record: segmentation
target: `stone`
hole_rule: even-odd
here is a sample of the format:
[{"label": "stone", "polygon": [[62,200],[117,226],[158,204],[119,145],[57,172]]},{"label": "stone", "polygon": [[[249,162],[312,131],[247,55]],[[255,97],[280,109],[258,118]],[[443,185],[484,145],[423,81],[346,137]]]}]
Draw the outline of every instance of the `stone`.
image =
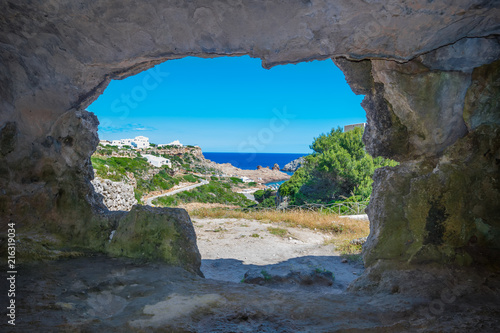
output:
[{"label": "stone", "polygon": [[278,164],[276,163],[275,163],[272,168],[273,171],[280,171],[280,168]]},{"label": "stone", "polygon": [[119,221],[115,232],[107,245],[106,252],[114,256],[122,256],[147,260],[160,260],[169,264],[182,267],[188,271],[203,276],[200,270],[201,262],[201,256],[196,245],[196,235],[190,217],[184,209],[170,208],[155,208],[147,206],[134,206],[130,212]]},{"label": "stone", "polygon": [[102,179],[96,176],[91,182],[97,194],[101,194],[103,197],[102,199],[104,204],[109,210],[114,211],[129,211],[133,206],[137,204],[137,201],[134,194],[134,189],[133,185],[122,182],[115,182],[108,179]]},{"label": "stone", "polygon": [[283,171],[292,172],[294,172],[303,165],[305,161],[304,157],[301,157],[288,163],[282,168]]},{"label": "stone", "polygon": [[[178,218],[181,226],[187,221],[183,214],[135,208],[129,213],[109,212],[91,185],[93,174],[90,158],[98,143],[97,118],[85,109],[98,98],[111,80],[125,78],[153,67],[147,78],[147,87],[165,81],[169,75],[153,66],[162,62],[189,56],[207,57],[248,55],[262,59],[263,67],[314,60],[333,59],[344,72],[355,93],[363,94],[368,123],[364,135],[367,150],[371,155],[392,158],[402,163],[398,166],[377,171],[374,177],[374,190],[368,210],[372,231],[364,247],[364,259],[371,277],[381,276],[375,268],[383,266],[385,271],[398,270],[404,265],[482,265],[490,269],[497,255],[498,233],[498,44],[500,8],[497,1],[361,1],[241,1],[162,1],[104,0],[71,2],[55,1],[0,2],[2,39],[0,56],[0,224],[16,223],[21,252],[30,259],[52,258],[69,249],[105,252],[111,232],[121,220],[131,225],[142,225],[134,216],[151,221],[165,233],[157,214],[170,221]],[[161,256],[186,267],[192,265],[192,255],[173,260],[163,251]],[[122,247],[130,256],[142,256],[142,247]],[[113,240],[120,234],[133,241],[131,231],[122,230]],[[3,233],[0,244],[7,242]]]},{"label": "stone", "polygon": [[349,243],[355,245],[362,245],[366,242],[367,238],[368,237],[361,237],[363,238],[359,238],[351,240]]},{"label": "stone", "polygon": [[320,286],[332,286],[334,281],[334,277],[332,272],[319,269],[303,271],[305,270],[297,270],[281,267],[273,268],[268,270],[262,269],[253,269],[246,272],[242,281],[245,283],[251,284],[281,286],[289,284],[311,286],[315,285]]}]

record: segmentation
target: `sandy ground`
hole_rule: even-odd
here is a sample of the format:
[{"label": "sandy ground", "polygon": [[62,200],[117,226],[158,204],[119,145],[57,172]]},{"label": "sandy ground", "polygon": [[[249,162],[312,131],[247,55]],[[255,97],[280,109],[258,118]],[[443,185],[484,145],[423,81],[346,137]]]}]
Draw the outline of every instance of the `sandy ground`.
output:
[{"label": "sandy ground", "polygon": [[[164,263],[111,257],[97,254],[91,256],[25,264],[19,266],[15,284],[16,326],[8,325],[6,319],[0,322],[0,332],[264,332],[381,332],[388,333],[411,332],[497,332],[500,325],[500,301],[498,276],[473,269],[445,271],[419,270],[392,272],[390,284],[367,292],[342,291],[363,269],[360,264],[342,262],[332,245],[324,245],[325,235],[306,229],[288,228],[288,233],[284,238],[271,234],[267,228],[274,225],[244,219],[203,219],[193,218],[203,259],[202,268],[205,279]],[[320,285],[304,286],[254,285],[240,282],[246,270],[279,270],[329,269],[335,274],[335,283],[331,286]],[[0,281],[0,289],[6,291],[13,283],[4,276]]]},{"label": "sandy ground", "polygon": [[[325,241],[330,238],[325,234],[304,228],[293,228],[273,223],[265,223],[260,221],[241,219],[209,219],[193,218],[193,222],[197,235],[197,242],[202,258],[202,265],[201,269],[206,278],[232,282],[240,282],[247,271],[256,269],[265,270],[269,272],[286,270],[291,271],[309,271],[317,269],[331,271],[335,277],[333,286],[316,286],[312,287],[323,293],[341,293],[345,288],[364,271],[361,263],[354,262],[342,263],[342,259],[332,244],[325,245]],[[268,227],[287,229],[287,234],[283,237],[269,233]],[[303,289],[310,287],[294,286]],[[289,288],[293,286],[285,286]]]}]

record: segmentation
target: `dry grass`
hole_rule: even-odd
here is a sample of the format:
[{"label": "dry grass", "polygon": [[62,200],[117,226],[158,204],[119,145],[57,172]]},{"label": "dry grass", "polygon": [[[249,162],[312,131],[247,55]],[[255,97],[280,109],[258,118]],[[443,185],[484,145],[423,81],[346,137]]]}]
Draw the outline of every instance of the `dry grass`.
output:
[{"label": "dry grass", "polygon": [[357,256],[361,251],[361,246],[349,244],[350,240],[368,236],[369,232],[369,223],[366,221],[346,218],[342,218],[335,214],[305,210],[299,211],[285,211],[285,212],[273,210],[247,211],[223,208],[209,208],[203,207],[190,210],[188,208],[189,215],[201,218],[227,218],[250,219],[283,224],[290,227],[302,227],[320,231],[330,236],[330,243],[334,243],[342,255],[348,256],[352,255]]}]

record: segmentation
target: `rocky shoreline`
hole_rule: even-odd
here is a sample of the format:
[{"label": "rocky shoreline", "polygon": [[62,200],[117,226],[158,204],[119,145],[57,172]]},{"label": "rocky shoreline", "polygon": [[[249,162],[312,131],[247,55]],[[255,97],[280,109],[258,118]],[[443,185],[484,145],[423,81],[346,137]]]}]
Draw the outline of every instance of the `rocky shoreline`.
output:
[{"label": "rocky shoreline", "polygon": [[250,179],[255,182],[264,184],[266,183],[286,180],[290,179],[290,175],[283,172],[275,169],[271,169],[267,167],[263,167],[256,170],[244,170],[236,167],[229,163],[225,163],[221,164],[205,159],[207,166],[220,171],[220,176],[238,177],[239,178],[246,177]]},{"label": "rocky shoreline", "polygon": [[288,163],[281,169],[282,171],[293,172],[294,172],[299,168],[305,163],[305,161],[304,157],[301,157]]}]

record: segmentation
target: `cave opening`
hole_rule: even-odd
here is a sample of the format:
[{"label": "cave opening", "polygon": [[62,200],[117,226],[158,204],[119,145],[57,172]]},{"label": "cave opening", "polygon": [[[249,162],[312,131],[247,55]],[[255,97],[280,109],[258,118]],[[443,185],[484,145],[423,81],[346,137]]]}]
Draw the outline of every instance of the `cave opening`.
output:
[{"label": "cave opening", "polygon": [[[294,172],[263,172],[272,169],[314,152],[309,147],[315,138],[336,128],[366,122],[366,115],[360,104],[364,96],[355,95],[345,81],[344,75],[330,59],[303,63],[278,66],[268,70],[261,68],[260,59],[243,57],[187,58],[168,61],[124,80],[112,81],[100,97],[86,109],[96,114],[100,122],[98,131],[100,142],[92,158],[96,178],[92,183],[110,210],[130,210],[134,203],[165,207],[179,207],[189,210],[197,235],[198,247],[202,253],[202,271],[206,277],[232,282],[267,283],[266,274],[274,274],[288,284],[318,288],[330,293],[340,293],[364,270],[358,254],[349,254],[354,260],[347,262],[336,249],[332,230],[342,228],[318,226],[329,231],[320,233],[313,222],[305,221],[304,228],[285,222],[286,216],[258,222],[243,214],[243,221],[232,218],[213,218],[223,209],[244,209],[262,204],[253,193],[274,191],[272,201],[278,200],[276,190]],[[363,221],[335,218],[340,225],[354,223],[361,231],[350,238],[366,237],[369,230],[368,217],[362,216]],[[287,215],[304,215],[306,220],[317,219],[319,209],[308,216],[294,207]],[[223,168],[224,162],[238,168]],[[363,214],[365,209],[357,206],[357,212]],[[214,210],[205,217],[203,210]],[[136,161],[147,157],[148,163]],[[255,207],[264,211],[272,207]],[[327,272],[336,272],[332,279]]]},{"label": "cave opening", "polygon": [[[54,1],[0,2],[2,35],[0,58],[0,217],[3,229],[16,227],[15,252],[19,272],[15,299],[19,329],[53,331],[55,327],[72,331],[259,331],[325,331],[352,330],[389,331],[453,331],[480,330],[495,332],[499,324],[498,267],[500,228],[500,192],[498,184],[500,146],[499,113],[500,79],[499,7],[496,1],[335,1],[139,1],[119,0],[66,2]],[[189,56],[206,57],[245,54],[262,59],[265,67],[330,57],[341,68],[354,92],[366,95],[364,106],[367,112],[367,149],[374,155],[396,158],[402,165],[377,171],[369,211],[372,231],[364,246],[366,270],[347,293],[333,297],[300,293],[275,293],[263,288],[198,278],[200,261],[186,211],[139,206],[128,212],[108,212],[98,201],[90,181],[92,174],[90,157],[98,143],[96,116],[84,110],[113,79],[133,75],[164,61]],[[9,248],[5,232],[0,240],[2,255]],[[8,291],[8,280],[2,279],[1,290]],[[135,98],[142,99],[144,91],[137,90]],[[147,80],[146,87],[152,87],[156,81]]]}]

